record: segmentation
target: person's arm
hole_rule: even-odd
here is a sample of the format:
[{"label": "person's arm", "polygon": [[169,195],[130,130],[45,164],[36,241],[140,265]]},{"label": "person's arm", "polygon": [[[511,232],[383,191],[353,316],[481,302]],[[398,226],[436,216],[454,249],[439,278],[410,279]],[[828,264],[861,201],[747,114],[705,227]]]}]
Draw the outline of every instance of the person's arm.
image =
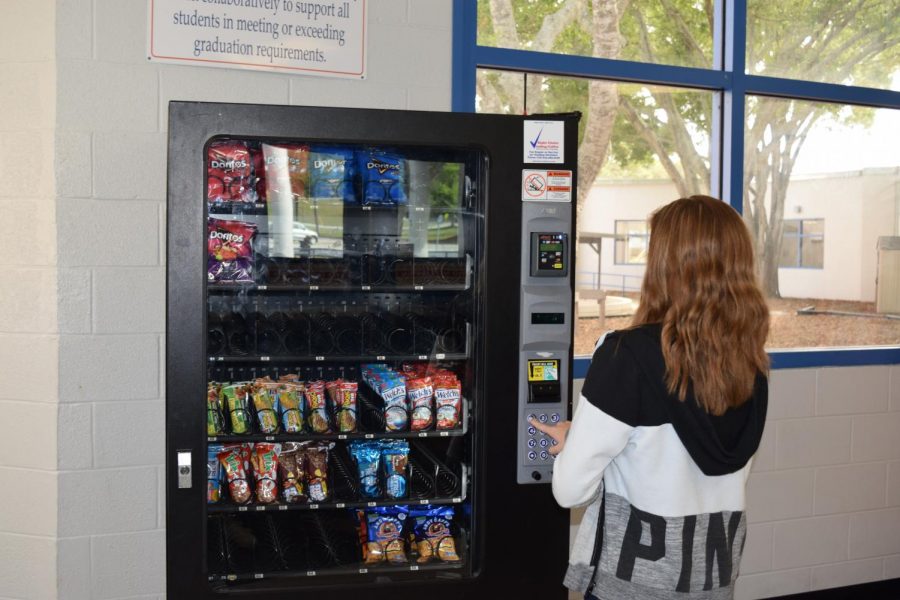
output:
[{"label": "person's arm", "polygon": [[552,486],[554,497],[562,507],[569,508],[581,505],[590,501],[596,496],[606,467],[626,446],[633,427],[610,416],[582,397],[577,407],[562,449],[555,460],[552,477]]}]

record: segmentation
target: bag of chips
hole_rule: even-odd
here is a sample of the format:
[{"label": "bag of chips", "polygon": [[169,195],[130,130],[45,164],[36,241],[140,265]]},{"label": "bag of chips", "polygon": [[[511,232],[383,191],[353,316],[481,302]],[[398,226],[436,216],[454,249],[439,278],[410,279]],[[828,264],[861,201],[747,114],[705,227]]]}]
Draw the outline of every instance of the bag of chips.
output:
[{"label": "bag of chips", "polygon": [[312,433],[321,434],[333,433],[326,404],[325,385],[324,381],[313,381],[306,384],[304,395],[305,395],[309,429]]},{"label": "bag of chips", "polygon": [[356,164],[354,151],[349,148],[321,146],[314,146],[310,148],[309,163],[309,196],[318,200],[342,200],[346,203],[357,204],[356,187]]},{"label": "bag of chips", "polygon": [[265,384],[257,384],[254,388],[252,394],[253,403],[256,410],[260,433],[271,434],[276,432],[278,428],[278,419],[275,408],[275,400],[270,392],[269,386]]},{"label": "bag of chips", "polygon": [[404,205],[408,202],[406,190],[406,162],[401,156],[371,149],[357,153],[359,169],[362,181],[362,205]]},{"label": "bag of chips", "polygon": [[228,446],[216,455],[218,459],[224,469],[231,499],[238,504],[244,504],[249,502],[252,496],[250,484],[248,477],[248,472],[245,462],[245,452],[243,447],[239,446]]},{"label": "bag of chips", "polygon": [[407,380],[407,393],[409,400],[411,412],[411,420],[410,429],[413,431],[424,431],[432,428],[434,424],[434,394],[433,383],[430,377],[426,376]]},{"label": "bag of chips", "polygon": [[216,204],[223,203],[252,203],[257,201],[256,189],[253,173],[253,161],[250,148],[246,142],[230,140],[211,143],[207,152],[207,196],[208,202]]},{"label": "bag of chips", "polygon": [[350,453],[356,465],[359,479],[361,494],[364,498],[374,499],[383,498],[383,491],[380,479],[380,467],[382,454],[379,441],[352,441],[349,446]]},{"label": "bag of chips", "polygon": [[385,440],[380,443],[385,480],[385,494],[387,498],[392,499],[406,498],[408,491],[408,466],[409,444],[404,440]]},{"label": "bag of chips", "polygon": [[307,486],[309,501],[315,503],[328,501],[330,497],[330,487],[328,479],[328,452],[335,444],[315,443],[309,443],[304,449],[307,480]]},{"label": "bag of chips", "polygon": [[455,429],[461,425],[461,384],[452,373],[451,375],[439,375],[434,378],[434,390],[437,420],[436,429],[441,430]]},{"label": "bag of chips", "polygon": [[224,433],[224,418],[222,412],[222,408],[220,395],[221,387],[217,382],[209,382],[207,396],[207,436],[216,436]]},{"label": "bag of chips", "polygon": [[451,532],[451,525],[455,511],[452,506],[429,507],[411,509],[410,514],[418,557],[416,563],[426,563],[436,558],[444,562],[458,562],[460,558],[456,550],[455,541]]},{"label": "bag of chips", "polygon": [[279,460],[282,489],[284,501],[289,504],[306,502],[308,498],[306,482],[306,456],[300,444],[289,442],[283,445]]},{"label": "bag of chips", "polygon": [[221,445],[210,445],[208,448],[207,473],[207,504],[214,504],[220,502],[222,497],[222,490],[223,468],[218,458],[218,454],[224,449]]},{"label": "bag of chips", "polygon": [[253,282],[253,257],[252,242],[258,228],[255,224],[239,221],[208,218],[208,282]]},{"label": "bag of chips", "polygon": [[386,430],[391,432],[398,431],[406,431],[409,423],[409,410],[408,406],[405,381],[397,375],[392,375],[378,383],[376,390],[384,401],[384,415]]},{"label": "bag of chips", "polygon": [[256,498],[259,503],[268,504],[275,502],[278,497],[278,488],[277,481],[280,445],[267,443],[259,443],[254,446],[251,458],[251,462],[256,482]]},{"label": "bag of chips", "polygon": [[403,506],[393,506],[389,507],[378,507],[371,510],[366,514],[368,535],[364,560],[366,564],[375,564],[386,561],[392,564],[403,564],[407,562],[405,543],[403,536],[403,526],[408,513],[408,508]]},{"label": "bag of chips", "polygon": [[240,435],[250,433],[251,425],[249,410],[249,387],[245,384],[232,384],[222,388],[222,393],[225,403],[225,407],[229,417],[231,429],[231,433]]},{"label": "bag of chips", "polygon": [[289,194],[294,198],[305,198],[307,195],[308,177],[309,147],[304,145],[284,144],[278,145],[262,144],[261,148],[264,165],[264,177],[267,196],[271,193],[284,193]]},{"label": "bag of chips", "polygon": [[280,415],[281,425],[285,433],[302,433],[304,420],[302,411],[301,398],[304,389],[301,384],[288,382],[279,384],[277,388],[277,398],[278,408]]}]

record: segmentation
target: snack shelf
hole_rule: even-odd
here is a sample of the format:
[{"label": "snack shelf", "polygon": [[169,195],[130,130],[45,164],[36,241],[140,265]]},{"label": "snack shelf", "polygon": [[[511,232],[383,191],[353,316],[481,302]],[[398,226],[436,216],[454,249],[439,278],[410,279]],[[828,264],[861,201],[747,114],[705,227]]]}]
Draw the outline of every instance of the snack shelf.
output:
[{"label": "snack shelf", "polygon": [[279,355],[269,356],[261,355],[249,356],[208,356],[208,363],[254,363],[287,362],[303,363],[314,362],[355,362],[422,361],[459,361],[469,359],[469,353],[458,353],[413,354],[391,355],[366,355],[344,356],[329,355],[311,356],[283,356]]},{"label": "snack shelf", "polygon": [[321,285],[303,284],[299,285],[281,284],[267,284],[232,282],[222,282],[220,283],[210,283],[207,288],[210,293],[223,294],[235,294],[268,292],[272,293],[323,292],[360,292],[383,293],[436,292],[458,292],[468,290],[468,284],[458,284],[387,285],[383,284],[365,285],[358,284],[350,285],[335,285],[327,284]]},{"label": "snack shelf", "polygon": [[306,503],[286,504],[282,503],[237,505],[231,504],[214,504],[208,505],[207,510],[210,514],[220,513],[279,512],[301,510],[324,510],[350,508],[372,508],[382,506],[407,505],[436,505],[459,504],[466,499],[464,495],[451,498],[437,498],[417,499],[401,498],[384,500],[340,502]]},{"label": "snack shelf", "polygon": [[457,571],[466,568],[468,555],[468,531],[456,525],[453,536],[460,561],[454,562],[432,561],[418,564],[414,555],[410,555],[407,562],[400,564],[368,564],[363,561],[357,522],[347,513],[309,513],[292,515],[290,520],[269,514],[222,514],[209,516],[208,560],[208,581],[225,583],[294,577],[315,578],[358,576],[376,577],[382,574],[398,574],[437,571]]}]

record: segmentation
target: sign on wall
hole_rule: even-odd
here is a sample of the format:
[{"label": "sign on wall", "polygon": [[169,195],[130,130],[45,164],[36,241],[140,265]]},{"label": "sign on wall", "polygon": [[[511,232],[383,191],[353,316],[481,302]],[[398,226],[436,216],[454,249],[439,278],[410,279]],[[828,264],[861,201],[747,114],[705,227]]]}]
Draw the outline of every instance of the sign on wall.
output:
[{"label": "sign on wall", "polygon": [[364,78],[366,63],[366,0],[327,1],[275,0],[149,0],[148,60],[160,62],[286,72],[337,77]]}]

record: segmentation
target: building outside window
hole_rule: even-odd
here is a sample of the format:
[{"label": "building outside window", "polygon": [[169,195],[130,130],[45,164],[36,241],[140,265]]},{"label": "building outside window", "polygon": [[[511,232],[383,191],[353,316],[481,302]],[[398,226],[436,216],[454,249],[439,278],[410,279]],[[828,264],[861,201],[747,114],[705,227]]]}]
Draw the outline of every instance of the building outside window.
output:
[{"label": "building outside window", "polygon": [[649,241],[649,231],[647,221],[615,220],[615,264],[645,265]]},{"label": "building outside window", "polygon": [[781,253],[779,268],[803,268],[822,269],[824,262],[824,219],[786,219],[783,223],[783,235]]}]

